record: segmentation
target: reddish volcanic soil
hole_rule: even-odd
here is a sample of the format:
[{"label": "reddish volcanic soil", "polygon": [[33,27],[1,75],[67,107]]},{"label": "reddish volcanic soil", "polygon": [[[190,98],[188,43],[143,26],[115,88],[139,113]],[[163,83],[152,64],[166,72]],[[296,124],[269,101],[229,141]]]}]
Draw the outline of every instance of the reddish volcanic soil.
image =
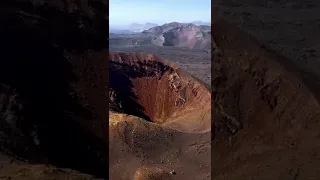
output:
[{"label": "reddish volcanic soil", "polygon": [[214,97],[213,135],[212,150],[212,173],[214,179],[287,179],[319,179],[320,154],[320,135],[319,131],[320,109],[318,98],[318,89],[308,83],[312,81],[315,82],[316,78],[309,78],[307,82],[300,78],[300,72],[291,61],[264,48],[250,36],[223,20],[217,18],[212,25],[212,34],[218,49],[213,58],[212,88]]},{"label": "reddish volcanic soil", "polygon": [[209,90],[198,80],[171,63],[160,59],[152,55],[144,54],[109,53],[109,95],[110,99],[109,130],[109,154],[110,158],[109,165],[110,178],[116,179],[153,179],[150,177],[157,177],[161,179],[211,179],[210,163],[211,119],[211,95]]}]

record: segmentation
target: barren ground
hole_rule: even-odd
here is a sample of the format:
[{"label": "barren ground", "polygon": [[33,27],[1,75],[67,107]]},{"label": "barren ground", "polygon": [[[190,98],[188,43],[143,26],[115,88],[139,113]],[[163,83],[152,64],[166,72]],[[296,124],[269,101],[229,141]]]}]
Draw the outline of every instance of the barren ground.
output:
[{"label": "barren ground", "polygon": [[[319,79],[318,66],[319,37],[314,30],[319,28],[318,12],[317,2],[249,1],[215,1],[216,10],[222,12],[222,17],[232,22],[233,26],[222,20],[217,20],[213,25],[213,35],[222,54],[214,59],[213,65],[214,73],[213,77],[214,111],[213,121],[214,127],[214,138],[212,146],[212,173],[214,179],[306,179],[319,179],[319,130],[320,109],[319,102]],[[259,40],[254,39],[235,27],[235,25]]]},{"label": "barren ground", "polygon": [[320,27],[320,2],[315,0],[304,0],[264,1],[242,0],[244,1],[228,0],[225,1],[220,0],[216,1],[213,1],[213,7],[212,11],[221,15],[225,19],[255,37],[260,42],[269,48],[278,52],[292,60],[296,63],[297,66],[303,69],[303,71],[310,72],[320,75],[319,67],[320,59],[320,37],[319,33]]}]

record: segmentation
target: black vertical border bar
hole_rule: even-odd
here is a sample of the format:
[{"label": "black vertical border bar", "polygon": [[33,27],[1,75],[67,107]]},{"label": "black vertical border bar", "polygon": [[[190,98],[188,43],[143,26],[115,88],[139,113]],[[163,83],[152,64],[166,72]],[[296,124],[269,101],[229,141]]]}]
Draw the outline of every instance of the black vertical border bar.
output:
[{"label": "black vertical border bar", "polygon": [[214,11],[214,0],[212,0],[211,3],[211,84],[210,88],[211,94],[211,179],[213,179],[213,171],[212,167],[214,153],[213,155],[213,142],[215,134],[214,117],[215,111],[214,113],[215,103],[215,97],[216,93],[214,90],[213,84],[214,80],[214,61],[215,55],[213,47],[214,38],[213,40],[214,28],[214,21],[215,17],[214,17],[216,13],[212,12]]},{"label": "black vertical border bar", "polygon": [[[108,54],[103,54],[108,58],[103,58],[103,60],[107,60],[107,64],[106,62],[107,67],[104,67],[107,69],[106,76],[106,84],[105,93],[104,93],[108,102],[106,108],[103,108],[108,111],[109,111],[109,0],[100,0],[104,5],[104,6],[99,8],[99,14],[95,15],[99,16],[100,28],[103,32],[108,33],[103,35],[103,45],[102,45]],[[102,122],[102,127],[106,132],[103,133],[108,141],[106,142],[108,142],[105,147],[107,148],[108,153],[107,155],[103,155],[108,162],[108,168],[109,166],[109,113],[107,113],[107,119]],[[102,178],[110,178],[110,174],[109,169],[104,170],[109,172],[103,173],[104,177]],[[98,0],[90,0],[94,2]]]},{"label": "black vertical border bar", "polygon": [[[214,122],[216,102],[215,104],[217,92],[217,90],[215,86],[216,81],[215,80],[217,79],[213,79],[215,74],[215,66],[214,62],[217,62],[217,59],[214,58],[221,58],[220,55],[220,51],[218,54],[217,51],[213,46],[215,34],[214,25],[215,27],[215,21],[221,19],[221,14],[222,13],[213,11],[218,9],[214,6],[214,4],[212,0],[211,3],[211,119],[212,117],[211,122],[211,179],[215,179],[213,178],[214,172],[213,174],[214,169],[212,167],[214,166],[212,166],[214,162],[213,159],[214,155],[213,153],[214,139],[216,135],[216,128]],[[218,44],[215,45],[218,46]]]},{"label": "black vertical border bar", "polygon": [[[108,97],[107,98],[108,101],[107,106],[107,110],[109,111],[109,81],[109,54],[106,55],[108,57],[107,62],[108,60],[107,65],[107,76],[106,74],[107,78],[106,77],[107,81],[107,86],[106,91],[107,91],[106,93]],[[105,17],[106,17],[108,26],[107,29],[108,34],[107,37],[107,42],[105,43],[108,43],[107,48],[107,52],[109,53],[109,26],[110,28],[109,21],[109,0],[106,0],[108,4],[107,13]],[[108,129],[107,136],[106,138],[108,139],[107,150],[108,148],[108,153],[107,157],[108,161],[108,165],[110,164],[109,157],[110,153],[109,152],[109,113],[106,114],[108,114],[107,117],[108,118],[107,121],[108,125],[107,123]],[[108,179],[110,179],[110,174],[109,169],[111,168],[108,168]]]}]

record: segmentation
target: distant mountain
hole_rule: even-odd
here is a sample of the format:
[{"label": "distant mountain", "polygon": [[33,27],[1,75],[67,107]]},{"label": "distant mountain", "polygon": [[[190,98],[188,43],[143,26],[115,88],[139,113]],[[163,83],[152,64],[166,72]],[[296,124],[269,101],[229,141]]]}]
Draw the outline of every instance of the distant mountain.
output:
[{"label": "distant mountain", "polygon": [[[187,23],[171,22],[159,26],[153,23],[140,24],[134,23],[129,26],[127,30],[110,30],[110,33],[114,34],[109,34],[111,38],[124,37],[128,38],[123,44],[130,43],[136,44],[134,39],[143,39],[144,44],[147,43],[147,44],[151,43],[157,46],[166,46],[181,47],[185,47],[193,49],[204,49],[211,48],[211,26],[202,24],[206,23],[195,22],[202,25],[196,25],[195,23]],[[111,44],[118,43],[119,39],[116,39],[114,43],[112,40]]]},{"label": "distant mountain", "polygon": [[186,23],[170,22],[172,23],[167,23],[160,26],[156,26],[147,30],[142,31],[142,33],[147,34],[153,35],[157,35],[165,32],[174,28],[180,27],[197,26],[201,29],[201,30],[206,32],[211,31],[211,26],[207,25],[199,25],[192,23]]},{"label": "distant mountain", "polygon": [[115,34],[134,34],[139,33],[145,30],[149,29],[153,27],[158,26],[158,25],[154,23],[151,23],[141,24],[134,23],[128,26],[122,26],[120,27],[116,26],[116,29],[114,26],[110,26],[109,28],[109,32]]},{"label": "distant mountain", "polygon": [[192,24],[194,24],[198,26],[202,25],[211,26],[211,22],[207,22],[197,21],[193,21]]},{"label": "distant mountain", "polygon": [[152,38],[152,43],[158,46],[171,46],[178,47],[199,48],[211,48],[211,27],[206,25],[202,25],[198,26],[194,24],[190,23],[186,23],[170,22],[172,23],[167,23],[161,26],[157,26],[144,31],[142,33]]},{"label": "distant mountain", "polygon": [[179,27],[186,25],[185,23],[171,22],[172,23],[167,23],[160,26],[156,26],[147,30],[142,31],[142,33],[147,34],[153,35],[152,36],[161,34],[171,29]]},{"label": "distant mountain", "polygon": [[118,34],[131,34],[135,32],[125,29],[116,29],[110,28],[109,31],[109,33]]},{"label": "distant mountain", "polygon": [[158,26],[158,25],[154,23],[150,23],[142,24],[134,23],[130,25],[129,28],[131,31],[136,32],[141,32],[145,30],[149,29],[153,27]]}]

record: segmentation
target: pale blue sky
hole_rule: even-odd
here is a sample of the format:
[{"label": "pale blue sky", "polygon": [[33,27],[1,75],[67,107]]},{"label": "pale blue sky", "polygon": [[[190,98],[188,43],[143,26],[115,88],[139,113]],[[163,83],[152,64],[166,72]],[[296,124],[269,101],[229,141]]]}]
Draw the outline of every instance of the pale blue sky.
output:
[{"label": "pale blue sky", "polygon": [[165,23],[176,21],[177,22],[188,22],[197,21],[210,22],[211,16],[211,0],[109,0],[109,18],[110,26],[124,26],[128,25],[132,23],[144,23],[148,22],[155,23],[161,25]]}]

